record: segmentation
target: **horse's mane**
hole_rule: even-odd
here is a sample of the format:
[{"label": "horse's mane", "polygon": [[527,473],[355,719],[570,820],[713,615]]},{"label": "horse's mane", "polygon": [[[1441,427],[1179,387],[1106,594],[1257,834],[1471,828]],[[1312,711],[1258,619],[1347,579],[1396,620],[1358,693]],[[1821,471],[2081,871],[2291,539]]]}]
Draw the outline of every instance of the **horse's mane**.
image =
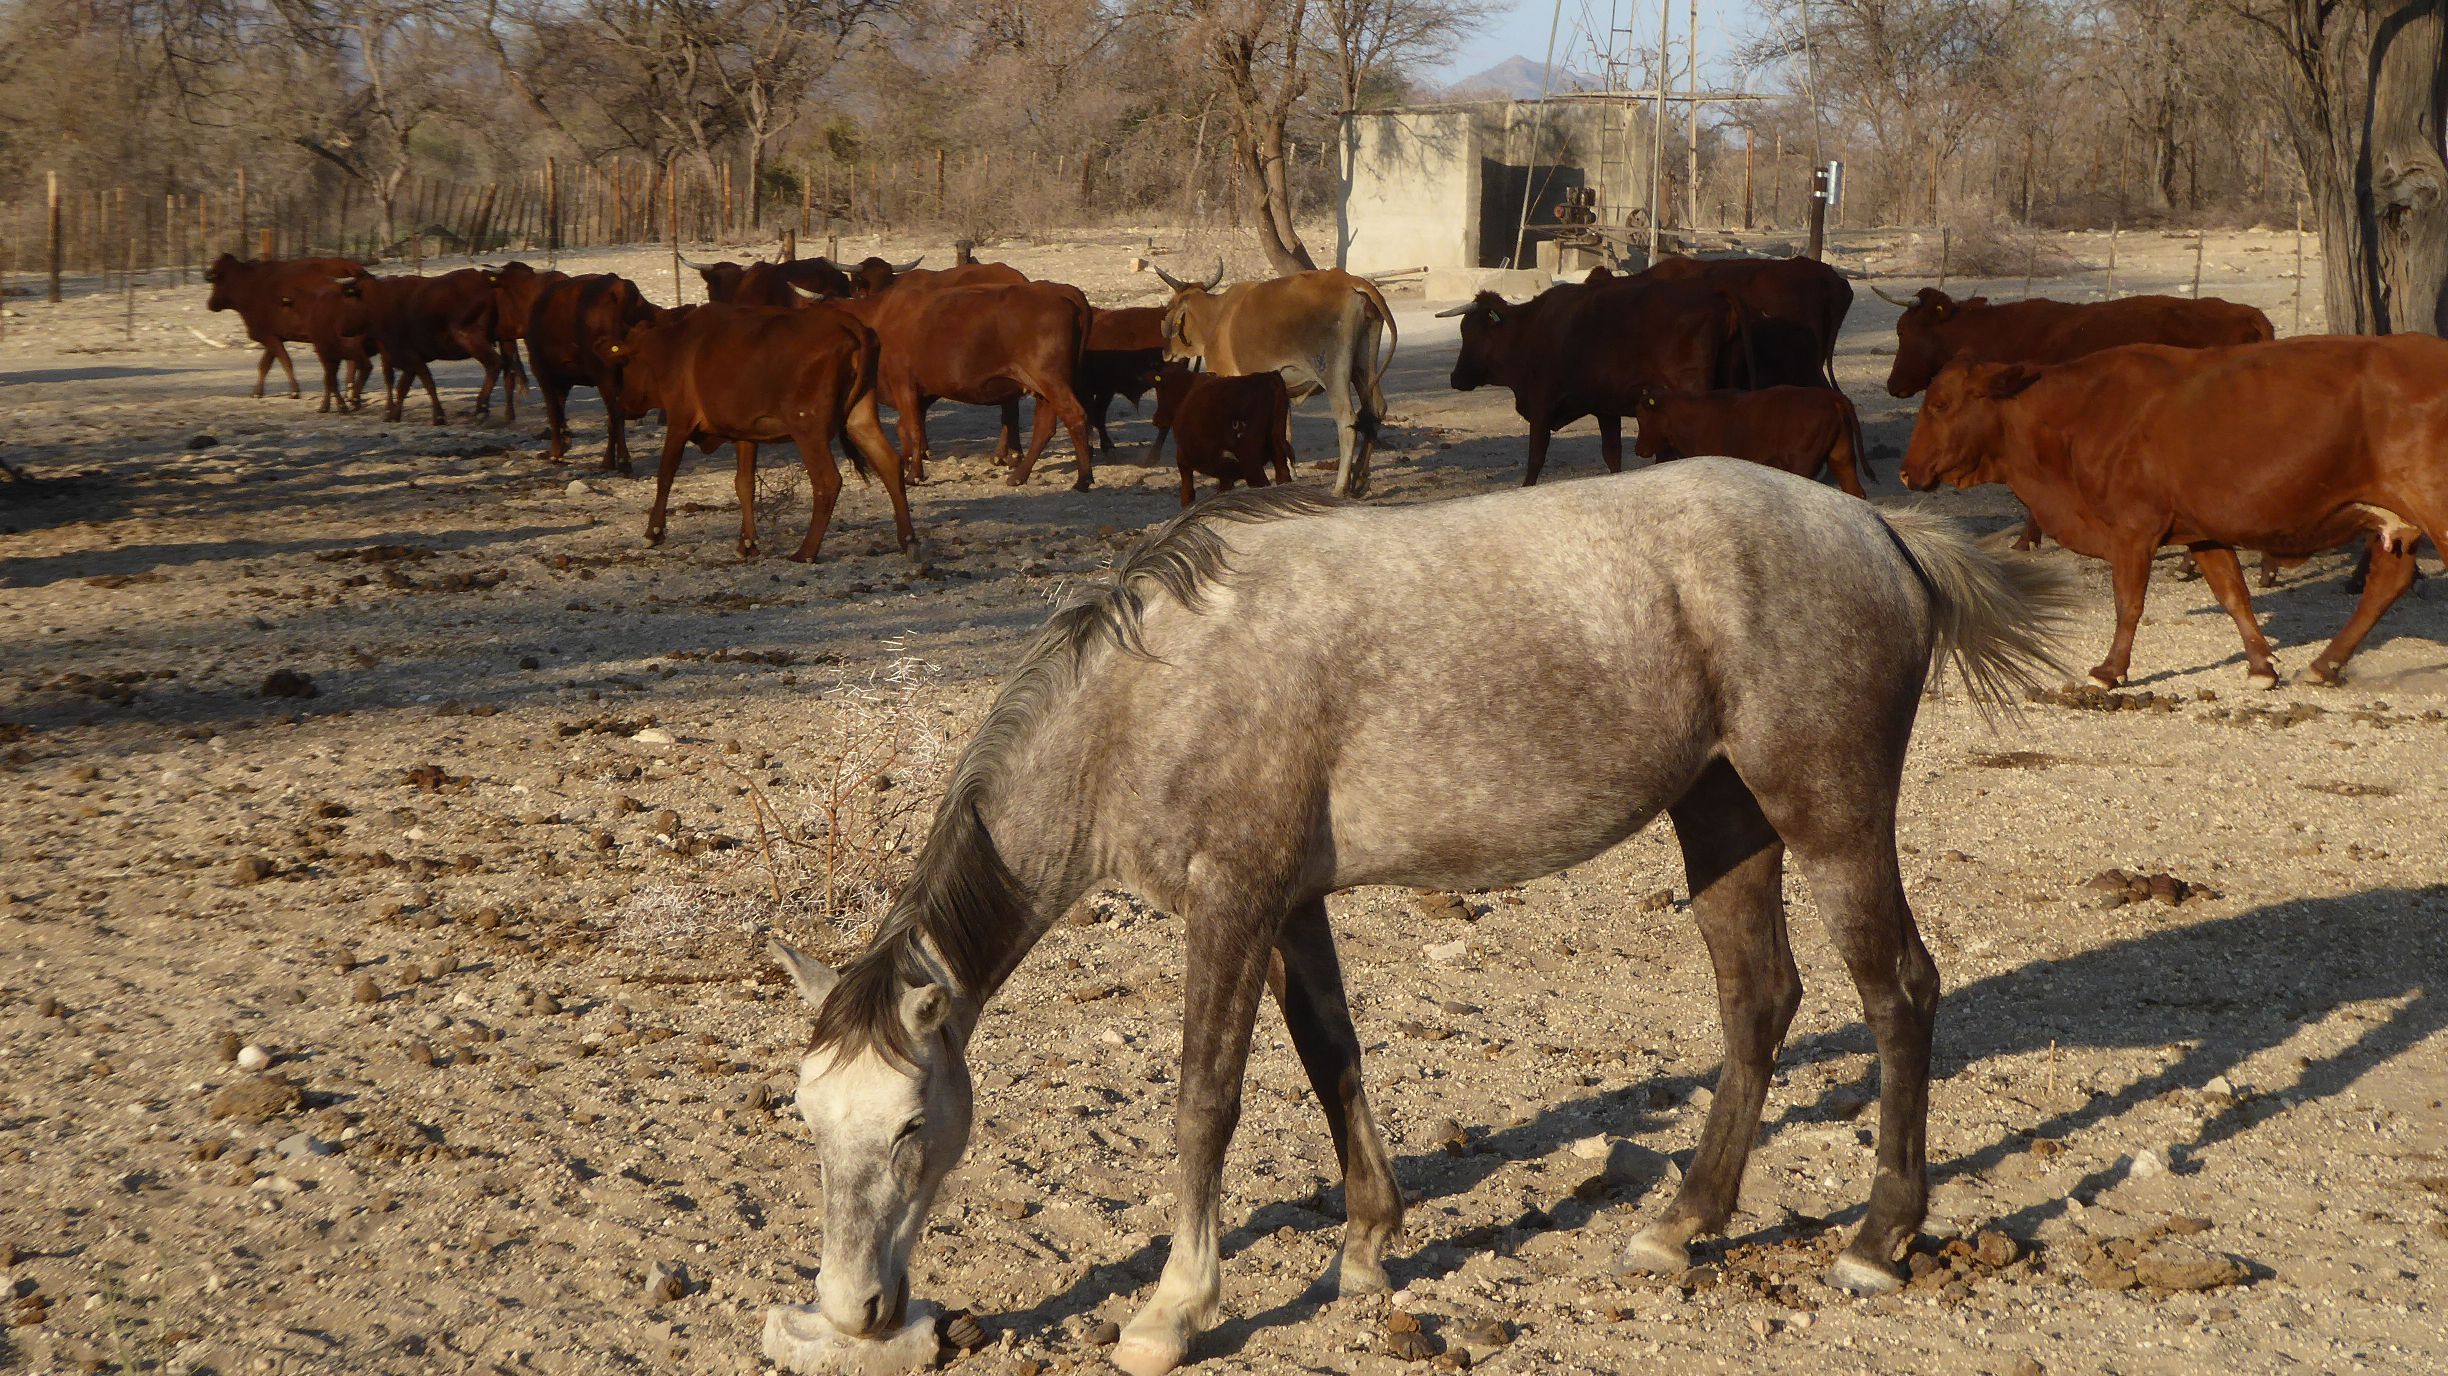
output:
[{"label": "horse's mane", "polygon": [[982,1000],[994,991],[1034,934],[1028,899],[1004,863],[980,815],[981,803],[1046,712],[1073,686],[1088,655],[1099,646],[1147,657],[1141,633],[1151,596],[1163,596],[1194,612],[1203,608],[1206,592],[1231,573],[1220,525],[1261,523],[1318,513],[1347,505],[1339,499],[1282,486],[1222,494],[1166,522],[1132,549],[1104,581],[1057,609],[1024,652],[977,732],[958,758],[909,882],[896,898],[865,949],[849,963],[818,1011],[812,1045],[848,1052],[868,1046],[907,1066],[915,1054],[898,1007],[903,990],[935,980],[921,945],[933,947],[962,997]]}]

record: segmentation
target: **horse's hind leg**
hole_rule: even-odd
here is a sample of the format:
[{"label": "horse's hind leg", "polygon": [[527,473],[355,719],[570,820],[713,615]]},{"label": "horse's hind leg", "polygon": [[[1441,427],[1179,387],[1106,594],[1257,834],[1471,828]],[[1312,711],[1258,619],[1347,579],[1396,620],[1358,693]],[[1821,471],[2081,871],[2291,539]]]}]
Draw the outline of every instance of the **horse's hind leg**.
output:
[{"label": "horse's hind leg", "polygon": [[1335,1151],[1345,1179],[1346,1238],[1337,1263],[1326,1279],[1339,1295],[1374,1293],[1390,1288],[1382,1264],[1385,1248],[1400,1231],[1402,1212],[1398,1185],[1362,1085],[1360,1043],[1353,1025],[1324,900],[1315,898],[1293,909],[1277,942],[1278,964],[1272,980],[1293,1043],[1326,1116]]},{"label": "horse's hind leg", "polygon": [[1195,894],[1189,907],[1181,1073],[1177,1105],[1178,1202],[1169,1255],[1156,1290],[1122,1334],[1111,1360],[1132,1376],[1160,1376],[1183,1363],[1193,1338],[1215,1322],[1220,1291],[1218,1211],[1223,1157],[1237,1123],[1256,1008],[1265,983],[1280,914],[1243,901],[1204,902]]},{"label": "horse's hind leg", "polygon": [[1726,1053],[1715,1097],[1682,1187],[1662,1217],[1639,1232],[1627,1246],[1622,1262],[1628,1268],[1672,1273],[1689,1266],[1686,1245],[1693,1236],[1721,1229],[1734,1210],[1744,1170],[1758,1130],[1774,1057],[1800,1001],[1800,981],[1789,946],[1782,897],[1783,843],[1730,763],[1714,762],[1670,811],[1693,895],[1693,909],[1714,965]]}]

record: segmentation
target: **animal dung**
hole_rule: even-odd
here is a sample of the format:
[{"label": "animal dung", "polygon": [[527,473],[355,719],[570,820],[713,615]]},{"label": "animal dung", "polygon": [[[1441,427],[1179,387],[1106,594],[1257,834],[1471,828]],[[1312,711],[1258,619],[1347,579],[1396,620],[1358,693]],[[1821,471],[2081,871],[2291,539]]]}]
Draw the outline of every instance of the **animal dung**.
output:
[{"label": "animal dung", "polygon": [[851,1338],[829,1324],[817,1305],[778,1305],[768,1308],[761,1350],[769,1361],[798,1376],[900,1376],[932,1364],[940,1353],[938,1306],[923,1302],[912,1302],[905,1326],[880,1339]]}]

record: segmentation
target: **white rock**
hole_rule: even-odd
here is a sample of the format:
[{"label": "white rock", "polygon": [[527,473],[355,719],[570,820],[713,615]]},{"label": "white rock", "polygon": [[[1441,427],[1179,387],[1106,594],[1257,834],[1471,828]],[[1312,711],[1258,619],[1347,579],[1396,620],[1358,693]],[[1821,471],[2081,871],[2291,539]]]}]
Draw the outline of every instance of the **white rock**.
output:
[{"label": "white rock", "polygon": [[1450,962],[1467,957],[1469,949],[1467,941],[1457,939],[1452,941],[1429,944],[1423,948],[1423,953],[1429,960],[1439,962]]},{"label": "white rock", "polygon": [[1585,1137],[1572,1142],[1570,1146],[1571,1153],[1577,1158],[1585,1160],[1604,1160],[1609,1154],[1609,1140],[1602,1134]]},{"label": "white rock", "polygon": [[2158,1154],[2152,1151],[2144,1150],[2133,1155],[2126,1164],[2124,1173],[2126,1178],[2138,1180],[2156,1177],[2165,1173],[2167,1167]]},{"label": "white rock", "polygon": [[242,1070],[250,1073],[259,1072],[269,1067],[273,1058],[262,1046],[254,1044],[247,1044],[236,1055],[236,1065]]},{"label": "white rock", "polygon": [[592,489],[582,480],[573,479],[566,487],[565,493],[568,498],[573,500],[585,497],[591,494]]},{"label": "white rock", "polygon": [[2230,1095],[2234,1095],[2234,1089],[2231,1081],[2226,1077],[2222,1075],[2213,1077],[2202,1086],[2203,1093]]},{"label": "white rock", "polygon": [[669,745],[675,743],[675,738],[670,732],[658,727],[647,727],[636,732],[631,738],[634,742],[649,745]]}]

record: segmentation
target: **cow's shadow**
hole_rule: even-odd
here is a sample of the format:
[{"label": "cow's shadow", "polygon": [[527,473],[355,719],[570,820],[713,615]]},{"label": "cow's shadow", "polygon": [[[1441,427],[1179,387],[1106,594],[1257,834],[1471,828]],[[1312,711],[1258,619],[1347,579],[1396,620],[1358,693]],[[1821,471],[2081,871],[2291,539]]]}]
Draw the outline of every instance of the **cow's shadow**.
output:
[{"label": "cow's shadow", "polygon": [[[1943,1108],[1951,1079],[1991,1062],[2059,1051],[2183,1048],[2164,1065],[2061,1111],[2047,1111],[1990,1142],[1932,1164],[1933,1183],[1994,1169],[2038,1138],[2062,1139],[2104,1125],[2174,1090],[2201,1090],[2218,1076],[2245,1083],[2244,1063],[2292,1038],[2298,1026],[2350,1005],[2390,1005],[2367,1013],[2362,1033],[2338,1051],[2306,1060],[2290,1085],[2268,1085],[2207,1117],[2193,1140],[2173,1145],[2179,1163],[2248,1133],[2277,1113],[2336,1096],[2448,1027],[2448,884],[2281,901],[2230,917],[2168,928],[2068,956],[2035,961],[1948,992],[1939,1016],[1935,1095]],[[1634,1137],[1654,1130],[1647,1104],[1685,1097],[1702,1079],[1672,1076],[1556,1103],[1526,1124],[1471,1133],[1474,1151],[1457,1158],[1437,1151],[1398,1157],[1397,1176],[1424,1202],[1469,1191],[1509,1164],[1548,1156],[1599,1124]],[[1155,1276],[1166,1252],[1161,1239],[1115,1263],[1094,1268],[1067,1289],[1002,1322],[1024,1334],[1046,1334]],[[1281,1304],[1229,1320],[1198,1341],[1196,1358],[1236,1353],[1259,1331],[1313,1318],[1328,1300],[1313,1288]],[[1262,1204],[1222,1241],[1227,1257],[1283,1226],[1306,1232],[1339,1224],[1301,1200]],[[1873,1081],[1832,1084],[1812,1101],[1773,1105],[1767,1132],[1850,1117]],[[1987,1224],[2025,1238],[2075,1199],[2113,1184],[2116,1167],[2107,1166],[2036,1204]],[[1868,1031],[1858,1022],[1788,1043],[1779,1059],[1785,1064],[1871,1051]],[[1388,1261],[1397,1285],[1452,1274],[1476,1252],[1446,1241]],[[1664,1202],[1654,1194],[1634,1204],[1593,1208],[1567,1196],[1546,1208],[1548,1227],[1576,1228],[1605,1214],[1622,1227]],[[1831,1217],[1830,1227],[1858,1220],[1857,1204]],[[1683,1149],[1689,1143],[1653,1141],[1646,1145]]]}]

